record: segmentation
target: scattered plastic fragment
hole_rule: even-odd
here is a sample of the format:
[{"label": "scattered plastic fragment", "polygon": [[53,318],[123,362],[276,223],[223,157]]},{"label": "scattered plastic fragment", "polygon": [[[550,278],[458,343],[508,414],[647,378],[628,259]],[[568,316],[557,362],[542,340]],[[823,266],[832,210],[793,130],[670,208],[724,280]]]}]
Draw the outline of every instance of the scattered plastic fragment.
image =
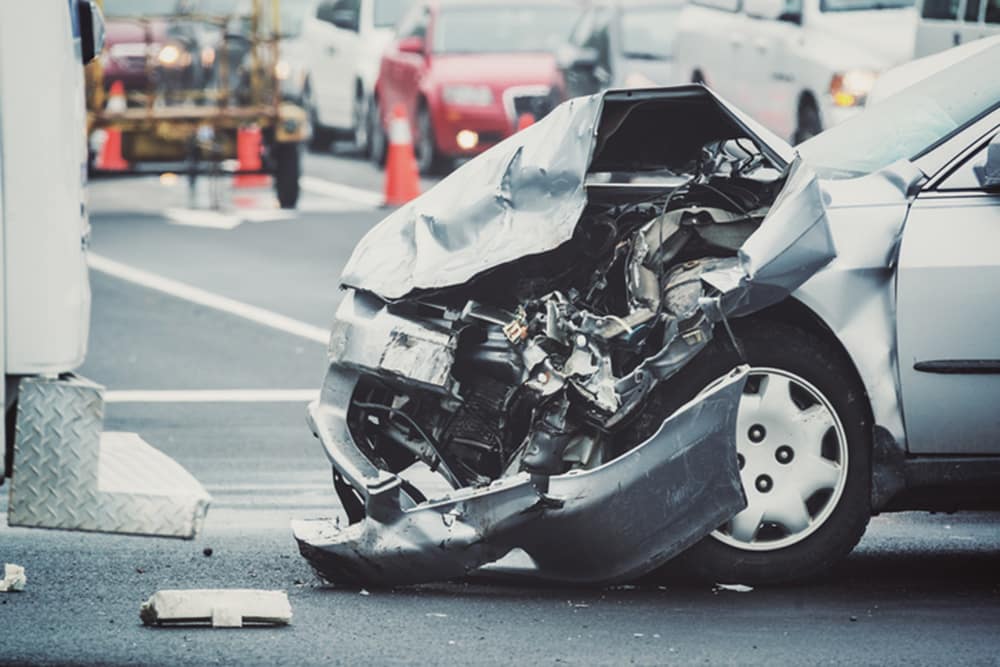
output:
[{"label": "scattered plastic fragment", "polygon": [[359,592],[360,595],[365,596],[369,596],[370,594],[370,592],[369,591],[365,589],[361,589]]},{"label": "scattered plastic fragment", "polygon": [[716,584],[713,589],[713,592],[726,591],[745,593],[750,592],[754,590],[752,586],[741,584]]},{"label": "scattered plastic fragment", "polygon": [[212,548],[210,547],[205,547],[203,550],[203,555],[206,557],[210,557],[212,556],[214,552]]},{"label": "scattered plastic fragment", "polygon": [[140,617],[145,625],[209,624],[213,627],[237,628],[246,625],[288,625],[293,614],[285,591],[273,591],[242,589],[226,590],[202,589],[198,590],[163,590],[154,594],[140,607]]},{"label": "scattered plastic fragment", "polygon": [[4,576],[0,583],[0,592],[14,592],[23,591],[27,581],[24,568],[18,565],[8,563],[4,565]]}]

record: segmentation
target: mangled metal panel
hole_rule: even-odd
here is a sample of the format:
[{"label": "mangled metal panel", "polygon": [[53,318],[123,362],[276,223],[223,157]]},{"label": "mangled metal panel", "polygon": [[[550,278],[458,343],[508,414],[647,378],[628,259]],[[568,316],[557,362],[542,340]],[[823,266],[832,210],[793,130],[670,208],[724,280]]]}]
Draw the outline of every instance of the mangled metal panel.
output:
[{"label": "mangled metal panel", "polygon": [[456,170],[431,190],[390,215],[367,234],[357,246],[344,271],[341,282],[348,287],[358,287],[393,301],[416,289],[433,289],[461,283],[483,270],[560,245],[571,237],[586,202],[584,183],[603,97],[597,95],[566,102],[540,121],[513,136]]},{"label": "mangled metal panel", "polygon": [[627,579],[652,570],[743,509],[746,504],[736,464],[735,433],[738,402],[748,371],[742,367],[674,413],[653,436],[626,454],[592,470],[572,472],[547,478],[543,483],[524,472],[497,480],[486,488],[458,490],[447,496],[405,510],[397,495],[384,498],[363,521],[345,527],[327,519],[292,522],[301,552],[320,575],[331,582],[369,586],[419,583],[463,576],[517,548],[527,552],[538,566],[537,576],[552,580],[604,583]]}]

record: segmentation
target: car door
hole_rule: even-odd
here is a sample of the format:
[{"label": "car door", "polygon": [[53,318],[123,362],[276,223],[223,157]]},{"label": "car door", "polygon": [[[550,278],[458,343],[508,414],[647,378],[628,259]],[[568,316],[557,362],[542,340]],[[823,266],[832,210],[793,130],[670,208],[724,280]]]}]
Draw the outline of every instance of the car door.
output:
[{"label": "car door", "polygon": [[[899,376],[909,452],[923,454],[1000,454],[1000,280],[1000,135],[995,128],[992,144],[978,146],[970,156],[933,188],[920,194],[912,204],[902,238],[897,277],[897,331]],[[984,185],[984,176],[993,168],[998,185]]]},{"label": "car door", "polygon": [[354,65],[360,45],[358,33],[360,22],[360,0],[323,0],[317,9],[314,33],[311,37],[311,57],[314,75],[311,83],[320,119],[327,126],[347,128],[352,125],[352,108],[354,97]]}]

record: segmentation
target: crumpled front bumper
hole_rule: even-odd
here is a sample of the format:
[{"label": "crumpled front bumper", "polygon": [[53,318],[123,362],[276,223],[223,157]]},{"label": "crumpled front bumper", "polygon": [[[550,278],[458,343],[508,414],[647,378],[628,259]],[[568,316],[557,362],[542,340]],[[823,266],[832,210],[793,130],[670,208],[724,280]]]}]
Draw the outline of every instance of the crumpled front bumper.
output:
[{"label": "crumpled front bumper", "polygon": [[[738,470],[734,438],[737,411],[747,371],[741,368],[706,390],[667,419],[653,436],[626,454],[595,469],[536,479],[525,473],[502,478],[483,488],[462,488],[417,505],[404,490],[400,477],[377,468],[353,442],[347,423],[347,407],[361,373],[390,377],[403,374],[429,388],[446,383],[453,346],[446,333],[429,330],[377,307],[377,302],[350,291],[339,312],[331,342],[331,365],[319,400],[309,407],[309,421],[334,467],[365,501],[366,518],[347,527],[330,518],[292,522],[300,551],[321,576],[334,583],[374,586],[418,583],[460,577],[494,562],[515,549],[523,549],[534,565],[524,574],[568,582],[605,583],[631,578],[652,570],[697,541],[743,509],[745,500]],[[409,354],[401,355],[397,349],[404,338]]]}]

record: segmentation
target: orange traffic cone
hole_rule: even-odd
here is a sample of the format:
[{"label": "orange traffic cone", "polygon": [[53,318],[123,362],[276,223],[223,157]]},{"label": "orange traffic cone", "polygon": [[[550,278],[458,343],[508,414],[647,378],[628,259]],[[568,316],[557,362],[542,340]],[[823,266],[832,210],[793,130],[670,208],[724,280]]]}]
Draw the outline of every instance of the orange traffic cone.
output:
[{"label": "orange traffic cone", "polygon": [[[118,171],[127,170],[129,166],[122,156],[122,138],[120,129],[112,125],[105,129],[105,138],[96,162],[96,168],[102,170],[113,170]],[[120,80],[115,80],[110,89],[106,109],[107,113],[122,113],[126,108],[126,102],[124,86]]]},{"label": "orange traffic cone", "polygon": [[386,161],[385,196],[385,206],[398,206],[406,203],[420,195],[419,173],[414,152],[409,122],[404,107],[400,105],[394,109],[389,126],[389,143]]},{"label": "orange traffic cone", "polygon": [[535,118],[533,114],[526,112],[520,115],[518,119],[517,131],[521,131],[534,124]]},{"label": "orange traffic cone", "polygon": [[[255,126],[240,127],[237,132],[237,155],[239,172],[258,172],[262,169],[261,150],[262,139],[260,127]],[[269,187],[270,179],[267,174],[259,173],[237,173],[234,177],[233,186],[237,188]]]}]

